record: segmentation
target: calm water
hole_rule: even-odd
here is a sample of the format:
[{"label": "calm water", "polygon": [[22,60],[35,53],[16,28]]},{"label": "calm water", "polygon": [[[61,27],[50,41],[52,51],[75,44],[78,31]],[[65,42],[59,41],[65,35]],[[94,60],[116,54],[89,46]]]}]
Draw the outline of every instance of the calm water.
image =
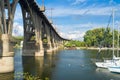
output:
[{"label": "calm water", "polygon": [[[22,75],[21,73],[25,73],[27,72],[33,75],[39,76],[40,78],[44,80],[45,78],[49,78],[51,80],[120,80],[120,74],[112,73],[110,73],[107,69],[103,69],[97,68],[91,60],[91,58],[95,58],[96,56],[97,51],[93,50],[64,50],[54,53],[50,55],[45,55],[45,57],[23,57],[21,56],[22,52],[20,49],[16,49],[15,52],[15,71],[14,73],[4,74],[0,74],[0,80],[22,80]],[[20,78],[18,78],[19,77],[18,75],[20,74]],[[103,53],[107,51],[102,51]],[[17,76],[17,79],[16,77]]]}]

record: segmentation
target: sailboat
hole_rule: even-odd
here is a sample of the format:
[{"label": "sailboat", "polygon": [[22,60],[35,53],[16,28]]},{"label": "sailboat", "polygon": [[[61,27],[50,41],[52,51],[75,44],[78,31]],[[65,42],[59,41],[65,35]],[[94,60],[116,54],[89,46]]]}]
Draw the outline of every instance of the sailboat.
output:
[{"label": "sailboat", "polygon": [[[111,72],[120,73],[120,61],[115,62],[117,61],[115,61],[114,60],[113,65],[108,66],[108,70]],[[119,59],[119,58],[118,57],[118,59]]]},{"label": "sailboat", "polygon": [[[110,71],[114,70],[113,69],[113,67],[117,66],[116,65],[120,67],[120,57],[116,57],[114,53],[114,9],[113,11],[113,15],[112,13],[113,21],[113,52],[112,59],[110,60],[105,60],[102,62],[95,62],[96,66],[100,68],[109,68]],[[99,51],[100,51],[100,50],[99,49]],[[112,69],[113,70],[111,70],[111,69]],[[119,71],[120,71],[120,70],[119,69]]]},{"label": "sailboat", "polygon": [[[114,65],[109,66],[108,69],[110,72],[120,73],[120,60],[119,62],[115,62]],[[118,28],[118,39],[117,52],[117,56],[119,56],[119,26]],[[120,59],[120,57],[117,58]]]}]

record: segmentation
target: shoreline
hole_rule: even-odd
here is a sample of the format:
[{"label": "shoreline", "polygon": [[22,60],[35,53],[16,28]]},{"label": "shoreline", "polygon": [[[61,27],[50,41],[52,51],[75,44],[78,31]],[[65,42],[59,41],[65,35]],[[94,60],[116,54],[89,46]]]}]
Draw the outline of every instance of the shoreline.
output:
[{"label": "shoreline", "polygon": [[[79,47],[79,49],[83,49],[92,50],[97,50],[101,49],[98,47]],[[105,47],[101,48],[102,51],[103,50],[113,50],[113,48],[110,48]],[[118,50],[116,49],[120,50],[120,48],[118,49],[119,48],[114,48],[114,50]],[[78,49],[78,48],[77,47],[77,49]]]}]

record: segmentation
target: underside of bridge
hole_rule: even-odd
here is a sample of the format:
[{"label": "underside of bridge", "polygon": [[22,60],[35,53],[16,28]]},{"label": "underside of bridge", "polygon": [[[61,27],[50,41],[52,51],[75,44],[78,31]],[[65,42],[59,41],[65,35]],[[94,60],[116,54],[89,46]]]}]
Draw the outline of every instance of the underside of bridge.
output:
[{"label": "underside of bridge", "polygon": [[[17,4],[19,3],[21,7],[23,17],[23,21],[24,25],[23,24],[24,29],[24,33],[23,50],[23,56],[44,56],[44,53],[47,52],[52,52],[52,51],[57,49],[62,45],[64,40],[56,31],[52,25],[44,14],[43,11],[45,10],[42,8],[40,8],[34,0],[0,0],[0,31],[1,37],[0,44],[3,44],[0,47],[1,49],[0,56],[0,73],[5,73],[14,71],[14,55],[13,48],[11,42],[12,42],[11,39],[13,26],[13,22],[16,8]],[[7,10],[7,14],[6,12]]]}]

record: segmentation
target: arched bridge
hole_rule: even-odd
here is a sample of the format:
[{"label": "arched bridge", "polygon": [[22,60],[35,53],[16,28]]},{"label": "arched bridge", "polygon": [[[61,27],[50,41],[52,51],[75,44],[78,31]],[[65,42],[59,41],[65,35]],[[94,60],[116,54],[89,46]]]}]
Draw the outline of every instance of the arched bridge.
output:
[{"label": "arched bridge", "polygon": [[[60,36],[56,31],[53,26],[49,21],[46,16],[45,16],[43,12],[45,11],[44,7],[39,7],[35,1],[36,0],[0,0],[0,28],[1,36],[2,48],[2,52],[0,60],[0,73],[3,73],[10,72],[14,71],[14,56],[13,47],[11,47],[11,39],[13,26],[13,22],[16,8],[17,4],[19,3],[21,7],[23,18],[24,35],[23,48],[23,55],[26,56],[44,56],[44,52],[52,52],[54,50],[58,49],[58,47],[60,47],[65,39]],[[29,51],[29,53],[26,53],[26,51]],[[30,53],[31,52],[33,53]]]}]

